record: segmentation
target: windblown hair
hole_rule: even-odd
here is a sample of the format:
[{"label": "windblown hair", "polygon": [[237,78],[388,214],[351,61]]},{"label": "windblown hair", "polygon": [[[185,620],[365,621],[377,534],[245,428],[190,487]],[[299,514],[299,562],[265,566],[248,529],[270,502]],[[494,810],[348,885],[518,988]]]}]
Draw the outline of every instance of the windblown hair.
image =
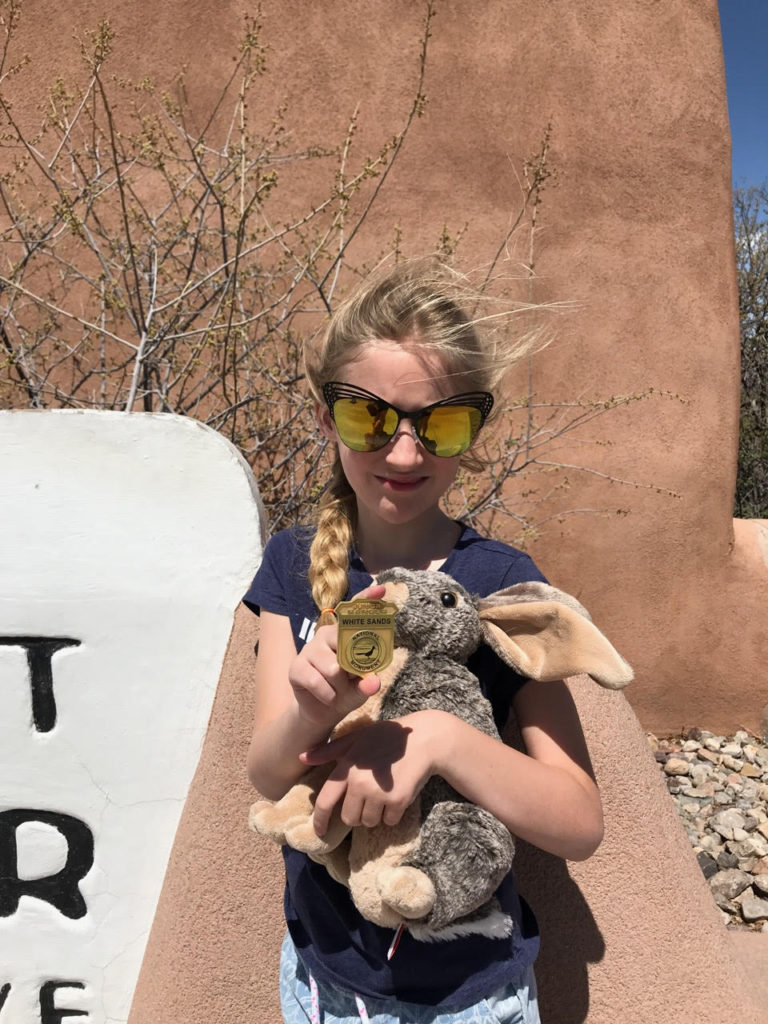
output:
[{"label": "windblown hair", "polygon": [[[342,370],[372,341],[416,342],[426,353],[438,355],[446,372],[440,379],[455,381],[457,391],[493,391],[509,365],[532,350],[541,336],[537,330],[520,333],[511,341],[509,330],[499,330],[518,309],[495,312],[484,295],[471,288],[467,279],[434,259],[402,262],[373,274],[337,308],[320,343],[305,352],[306,375],[316,402],[323,403],[322,388],[326,382],[343,378]],[[348,584],[349,552],[353,542],[356,523],[356,498],[345,477],[337,451],[330,482],[320,506],[316,535],[311,547],[309,576],[314,600],[321,611],[320,624],[333,621],[325,610],[333,608],[345,595]],[[477,471],[484,463],[469,452],[462,459],[462,465]]]}]

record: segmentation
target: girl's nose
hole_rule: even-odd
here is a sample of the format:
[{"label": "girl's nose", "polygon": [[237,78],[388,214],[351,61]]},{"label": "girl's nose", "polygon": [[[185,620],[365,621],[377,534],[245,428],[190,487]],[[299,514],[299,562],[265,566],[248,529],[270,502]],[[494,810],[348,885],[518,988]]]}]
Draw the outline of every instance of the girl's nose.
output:
[{"label": "girl's nose", "polygon": [[387,447],[387,462],[392,465],[409,465],[422,461],[424,450],[422,445],[415,432],[415,428],[410,420],[404,418],[399,425],[398,429]]}]

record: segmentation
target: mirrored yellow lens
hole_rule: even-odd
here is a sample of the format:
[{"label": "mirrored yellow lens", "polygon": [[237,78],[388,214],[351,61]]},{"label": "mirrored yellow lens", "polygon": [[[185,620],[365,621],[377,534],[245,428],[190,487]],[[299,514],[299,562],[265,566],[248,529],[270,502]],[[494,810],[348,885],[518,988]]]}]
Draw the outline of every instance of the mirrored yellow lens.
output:
[{"label": "mirrored yellow lens", "polygon": [[334,403],[333,410],[334,421],[340,438],[345,445],[356,451],[373,451],[383,447],[390,441],[397,428],[398,415],[391,407],[363,398],[340,398]]},{"label": "mirrored yellow lens", "polygon": [[479,409],[469,406],[451,406],[447,405],[433,409],[419,426],[418,433],[428,452],[443,457],[451,457],[461,454],[467,450],[482,424],[482,417]]}]

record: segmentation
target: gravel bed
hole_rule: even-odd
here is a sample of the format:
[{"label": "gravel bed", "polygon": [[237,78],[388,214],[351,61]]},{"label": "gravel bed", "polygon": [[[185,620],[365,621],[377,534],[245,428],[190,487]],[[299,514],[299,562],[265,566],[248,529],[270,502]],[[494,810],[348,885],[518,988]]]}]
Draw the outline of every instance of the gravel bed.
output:
[{"label": "gravel bed", "polygon": [[729,927],[768,932],[768,742],[742,729],[731,736],[718,735],[695,727],[679,736],[659,737],[647,732],[647,738],[716,903]]}]

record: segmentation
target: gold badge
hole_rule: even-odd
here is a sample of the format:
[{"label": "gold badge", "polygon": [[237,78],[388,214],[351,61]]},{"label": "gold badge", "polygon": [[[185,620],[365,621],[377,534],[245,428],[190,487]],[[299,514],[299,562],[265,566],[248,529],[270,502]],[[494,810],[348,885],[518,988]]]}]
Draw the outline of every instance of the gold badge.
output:
[{"label": "gold badge", "polygon": [[361,676],[378,672],[391,663],[394,646],[394,617],[398,607],[394,603],[382,600],[360,599],[340,603],[335,609],[338,621],[338,663],[348,672]]}]

